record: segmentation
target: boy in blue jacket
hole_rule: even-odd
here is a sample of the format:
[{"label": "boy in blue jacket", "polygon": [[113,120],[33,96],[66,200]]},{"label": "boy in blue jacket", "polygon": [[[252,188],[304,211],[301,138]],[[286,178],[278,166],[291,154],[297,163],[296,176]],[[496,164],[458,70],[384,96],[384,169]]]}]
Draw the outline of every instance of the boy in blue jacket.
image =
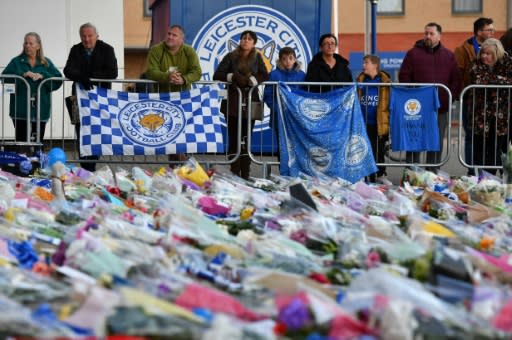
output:
[{"label": "boy in blue jacket", "polygon": [[[301,70],[301,63],[297,61],[294,49],[290,47],[283,47],[279,52],[279,58],[276,65],[276,68],[270,72],[269,81],[278,82],[278,81],[287,82],[303,82],[305,78],[305,72]],[[277,102],[277,85],[266,85],[264,92],[264,102],[270,109],[270,120],[269,125],[274,132],[279,145],[278,119]],[[298,88],[298,85],[291,85],[292,88]],[[279,150],[277,154],[279,161],[280,159]]]}]

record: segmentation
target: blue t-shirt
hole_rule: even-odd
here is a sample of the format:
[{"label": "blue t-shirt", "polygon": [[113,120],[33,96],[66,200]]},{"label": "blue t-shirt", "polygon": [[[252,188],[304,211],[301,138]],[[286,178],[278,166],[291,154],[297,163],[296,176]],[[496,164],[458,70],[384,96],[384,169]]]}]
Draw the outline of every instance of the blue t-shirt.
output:
[{"label": "blue t-shirt", "polygon": [[362,89],[362,94],[360,102],[361,106],[361,110],[366,124],[373,125],[377,125],[377,110],[379,99],[378,86],[368,86],[367,83],[380,83],[382,82],[381,78],[378,74],[373,80],[369,76],[365,76],[363,83],[366,85],[360,85],[361,91]]},{"label": "blue t-shirt", "polygon": [[393,86],[391,91],[390,108],[390,125],[391,147],[393,151],[440,151],[439,138],[439,130],[437,120],[437,111],[440,105],[437,90],[435,86],[427,86],[415,88],[409,88]]}]

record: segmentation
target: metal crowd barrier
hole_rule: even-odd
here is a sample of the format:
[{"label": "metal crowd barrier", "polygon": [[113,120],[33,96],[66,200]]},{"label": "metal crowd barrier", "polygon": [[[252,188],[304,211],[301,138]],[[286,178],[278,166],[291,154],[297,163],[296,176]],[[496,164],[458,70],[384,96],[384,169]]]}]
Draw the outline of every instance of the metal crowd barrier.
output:
[{"label": "metal crowd barrier", "polygon": [[[459,139],[458,147],[459,161],[465,167],[477,172],[483,169],[495,173],[497,170],[502,168],[501,154],[506,152],[507,147],[511,140],[511,133],[512,123],[511,119],[512,85],[471,85],[464,88],[460,96],[458,140]],[[506,118],[507,126],[507,133],[501,136],[497,134],[496,127],[499,118],[502,114]],[[476,119],[477,115],[481,117],[481,124],[487,127],[477,126],[479,125]],[[501,102],[502,106],[506,108],[504,113],[499,104]],[[484,138],[483,131],[489,136]],[[477,102],[484,106],[478,107]],[[485,110],[482,115],[481,109]]]},{"label": "metal crowd barrier", "polygon": [[[25,142],[15,141],[13,135],[6,132],[7,120],[4,109],[2,112],[2,126],[0,140],[0,146],[7,145],[20,145],[24,143],[36,145],[44,144],[45,151],[55,147],[60,147],[67,151],[69,163],[90,162],[107,164],[158,165],[180,163],[180,161],[170,160],[167,155],[155,156],[134,156],[130,155],[116,156],[101,156],[99,160],[79,160],[77,133],[69,118],[65,104],[65,97],[72,95],[72,82],[65,78],[49,78],[42,81],[38,89],[37,101],[39,101],[39,94],[42,87],[46,82],[55,81],[62,81],[64,86],[51,94],[52,102],[52,113],[47,125],[45,135],[41,137],[38,130],[34,140],[30,140],[29,133]],[[194,154],[195,158],[201,163],[207,166],[216,165],[228,165],[234,162],[241,154],[243,144],[247,147],[249,155],[256,166],[261,166],[261,172],[263,177],[267,176],[270,166],[279,166],[276,129],[271,124],[275,124],[275,120],[270,121],[270,110],[265,105],[265,115],[262,121],[251,122],[251,107],[248,108],[249,122],[248,126],[242,126],[240,90],[239,88],[239,111],[237,115],[237,148],[236,153],[230,155],[228,151],[229,137],[227,131],[224,135],[225,152],[221,154]],[[419,162],[413,163],[407,160],[405,152],[394,152],[386,145],[385,154],[385,162],[377,164],[381,166],[400,167],[414,165],[429,167],[439,167],[445,164],[450,158],[451,115],[452,97],[448,88],[442,84],[392,83],[336,83],[290,82],[289,85],[296,85],[307,90],[314,86],[322,86],[322,89],[351,85],[364,86],[400,86],[415,87],[427,85],[433,85],[447,92],[449,100],[449,110],[446,115],[447,121],[444,137],[448,142],[443,148],[442,157],[438,162],[432,163],[425,162],[423,152]],[[131,92],[159,92],[159,83],[150,80],[140,79],[92,79],[92,81],[111,82],[113,89]],[[277,86],[278,82],[267,82],[262,85],[252,88],[249,94],[249,100],[258,89],[260,99],[263,100],[263,91],[266,86]],[[12,75],[3,75],[0,79],[13,78],[20,78],[29,91],[29,84],[21,77]],[[194,87],[223,83],[217,82],[202,81],[194,83]],[[247,140],[241,140],[242,129],[247,129],[248,135]],[[227,123],[233,118],[227,110],[225,117]],[[5,101],[5,96],[2,96],[2,108],[9,105]],[[2,81],[2,93],[6,93],[5,87],[9,85]],[[465,166],[471,166],[460,156],[461,163]],[[40,108],[37,104],[37,117],[40,118]],[[459,155],[463,153],[459,142]],[[459,119],[462,123],[462,110],[459,115]],[[458,140],[462,140],[460,129]],[[27,101],[27,110],[31,104]],[[228,95],[226,90],[224,96]]]},{"label": "metal crowd barrier", "polygon": [[[26,119],[26,135],[23,139],[15,140],[15,129],[14,122],[9,115],[10,105],[11,105],[10,101],[16,99],[16,94],[24,88],[26,94],[30,94],[30,85],[23,77],[16,75],[0,75],[0,94],[1,112],[0,119],[1,124],[0,135],[0,147],[1,151],[10,151],[15,149],[15,147],[20,147],[27,151],[30,148],[37,148],[41,146],[39,135],[39,131],[31,131],[31,119]],[[30,115],[31,109],[31,105],[36,105],[34,97],[27,95],[26,103],[24,103],[26,112]],[[18,111],[18,103],[14,101],[14,111]]]},{"label": "metal crowd barrier", "polygon": [[[384,86],[388,87],[395,86],[405,87],[436,86],[438,91],[445,91],[448,96],[448,113],[442,114],[440,123],[446,125],[443,135],[443,144],[441,158],[433,162],[427,162],[426,156],[428,152],[415,153],[416,162],[412,158],[412,153],[401,151],[394,152],[391,148],[391,139],[386,145],[384,150],[372,150],[375,152],[379,152],[383,151],[385,155],[385,161],[376,164],[379,166],[386,167],[401,167],[414,165],[433,169],[441,167],[449,161],[451,153],[450,143],[451,135],[452,105],[452,95],[449,89],[445,85],[437,83],[373,83],[369,84],[365,83],[343,83],[339,82],[331,83],[307,82],[286,82],[287,85],[297,86],[308,91],[313,87],[324,91],[345,86],[350,86],[355,85],[359,87],[364,87],[375,86],[380,87]],[[263,176],[266,176],[271,166],[279,166],[277,144],[276,127],[271,125],[276,124],[276,119],[271,120],[269,115],[273,114],[267,106],[265,117],[262,123],[263,128],[269,130],[270,138],[272,142],[272,149],[264,148],[259,144],[261,140],[256,141],[249,135],[248,141],[251,160],[262,167]],[[279,82],[266,82],[262,85],[276,87]],[[273,90],[273,102],[278,103],[276,96],[277,91]],[[254,87],[249,94],[251,99],[258,87]],[[250,130],[250,125],[243,128]],[[367,111],[362,113],[367,116]],[[262,100],[262,94],[258,97]],[[253,114],[250,111],[249,116]]]},{"label": "metal crowd barrier", "polygon": [[[99,160],[80,159],[79,154],[79,150],[78,129],[72,125],[65,106],[65,97],[72,95],[72,81],[65,78],[49,78],[42,81],[38,89],[38,93],[44,84],[51,81],[63,81],[64,85],[61,91],[57,91],[52,98],[55,103],[48,127],[44,139],[45,148],[49,150],[54,147],[59,147],[65,150],[67,154],[69,163],[84,163],[113,164],[120,165],[124,164],[145,166],[143,165],[171,165],[180,164],[184,161],[170,158],[169,155],[138,155],[100,156]],[[121,90],[129,92],[148,93],[159,91],[159,84],[154,81],[142,79],[90,79],[94,82],[100,81],[104,83],[110,81],[114,90]],[[196,159],[207,167],[211,165],[226,165],[232,163],[239,157],[240,151],[240,144],[236,155],[228,155],[228,144],[229,140],[226,132],[224,133],[225,139],[224,143],[225,149],[225,153],[210,154],[192,154]],[[193,84],[193,87],[205,86],[215,84],[219,85],[223,88],[223,83],[215,81],[200,81]],[[238,122],[239,139],[240,139],[241,123],[241,118]],[[227,91],[221,91],[223,96],[227,98]],[[225,116],[226,122],[230,119],[227,113]]]}]

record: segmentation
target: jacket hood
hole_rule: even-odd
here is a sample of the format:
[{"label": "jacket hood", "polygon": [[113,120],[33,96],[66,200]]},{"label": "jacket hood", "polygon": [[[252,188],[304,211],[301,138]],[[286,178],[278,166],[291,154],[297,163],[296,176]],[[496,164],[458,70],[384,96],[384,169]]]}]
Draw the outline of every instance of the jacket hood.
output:
[{"label": "jacket hood", "polygon": [[[302,64],[297,60],[294,65],[291,71],[300,71],[302,68]],[[276,64],[276,68],[280,69],[282,71],[289,71],[285,69],[285,68],[282,64],[280,60],[278,59]]]},{"label": "jacket hood", "polygon": [[434,52],[440,49],[442,45],[441,40],[439,43],[436,47],[432,48],[427,47],[423,39],[417,40],[414,46],[416,48],[420,48],[430,52]]},{"label": "jacket hood", "polygon": [[[344,64],[347,65],[349,64],[349,61],[340,55],[336,53],[333,54],[333,55],[336,60],[337,64],[339,62]],[[318,60],[323,60],[322,56],[323,54],[322,52],[318,52],[313,58],[313,59]]]},{"label": "jacket hood", "polygon": [[[391,82],[391,77],[386,71],[380,70],[378,75],[380,76],[383,83]],[[356,81],[359,82],[363,82],[365,78],[365,76],[364,72],[362,72],[357,76]]]}]

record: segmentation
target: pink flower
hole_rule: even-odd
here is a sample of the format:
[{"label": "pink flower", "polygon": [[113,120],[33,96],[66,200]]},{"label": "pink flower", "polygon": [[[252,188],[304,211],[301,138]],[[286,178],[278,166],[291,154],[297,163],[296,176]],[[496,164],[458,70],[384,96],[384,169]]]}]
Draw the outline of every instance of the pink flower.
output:
[{"label": "pink flower", "polygon": [[381,262],[380,255],[375,251],[370,251],[367,256],[365,262],[367,268],[372,268],[377,267],[380,263]]},{"label": "pink flower", "polygon": [[304,229],[300,229],[300,230],[295,231],[290,234],[290,239],[302,244],[306,244],[307,239],[307,235],[305,230]]}]

